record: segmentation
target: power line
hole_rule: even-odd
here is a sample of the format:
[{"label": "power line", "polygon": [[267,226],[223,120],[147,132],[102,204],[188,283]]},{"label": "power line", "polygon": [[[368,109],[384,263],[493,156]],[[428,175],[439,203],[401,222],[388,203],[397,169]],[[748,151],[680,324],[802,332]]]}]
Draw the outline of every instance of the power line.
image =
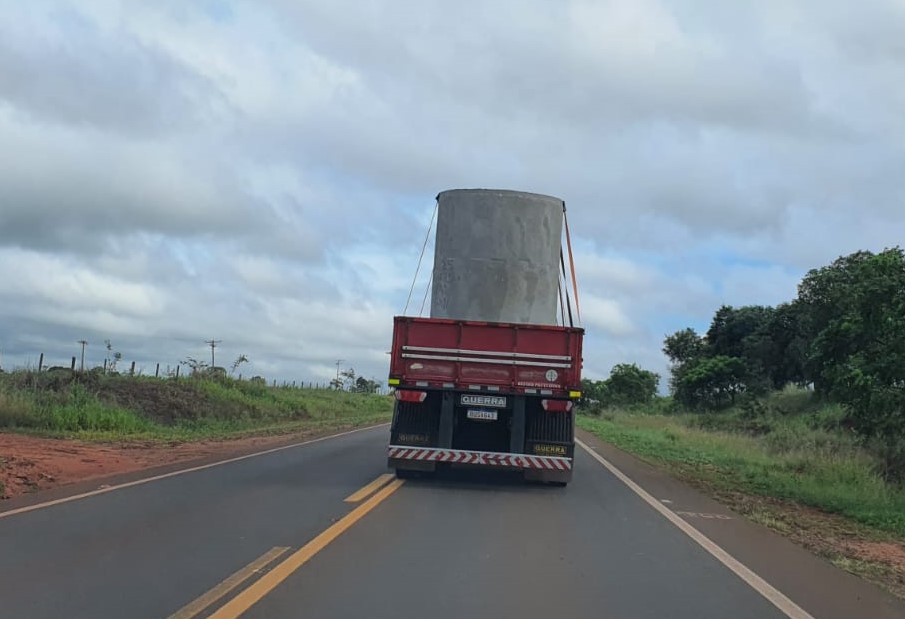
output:
[{"label": "power line", "polygon": [[218,344],[222,342],[222,340],[216,340],[212,339],[204,342],[211,347],[211,368],[216,367],[215,362],[215,349]]},{"label": "power line", "polygon": [[85,340],[79,340],[77,343],[81,344],[81,356],[80,371],[84,371],[85,355],[85,348],[89,343]]}]

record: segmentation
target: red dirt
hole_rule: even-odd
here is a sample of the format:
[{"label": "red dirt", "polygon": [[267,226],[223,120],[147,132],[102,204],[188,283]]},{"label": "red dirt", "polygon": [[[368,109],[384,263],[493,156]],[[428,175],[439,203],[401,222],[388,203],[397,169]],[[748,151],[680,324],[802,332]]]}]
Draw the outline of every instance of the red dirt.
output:
[{"label": "red dirt", "polygon": [[170,464],[250,452],[288,442],[301,436],[279,436],[246,438],[224,441],[213,441],[168,445],[153,443],[90,443],[72,440],[41,438],[0,432],[0,499],[6,499],[67,484]]},{"label": "red dirt", "polygon": [[[892,536],[878,533],[838,515],[826,513],[814,508],[765,497],[755,497],[741,493],[712,491],[717,499],[728,505],[736,512],[750,516],[818,555],[838,563],[843,558],[844,569],[878,584],[899,597],[905,599],[905,541]],[[762,516],[768,513],[769,519],[765,522]]]},{"label": "red dirt", "polygon": [[905,576],[905,545],[899,543],[887,542],[858,541],[846,543],[847,549],[860,559],[866,561],[888,564],[894,566]]}]

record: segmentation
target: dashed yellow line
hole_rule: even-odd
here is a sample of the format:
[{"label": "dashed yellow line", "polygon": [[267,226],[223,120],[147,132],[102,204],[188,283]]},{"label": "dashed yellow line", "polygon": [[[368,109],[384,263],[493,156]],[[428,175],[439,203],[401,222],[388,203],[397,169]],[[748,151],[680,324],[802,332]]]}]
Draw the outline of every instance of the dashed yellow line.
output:
[{"label": "dashed yellow line", "polygon": [[345,499],[345,502],[350,503],[357,503],[367,498],[394,479],[394,474],[391,473],[387,474],[383,474],[373,481]]},{"label": "dashed yellow line", "polygon": [[396,491],[405,481],[395,480],[320,534],[299,550],[294,553],[210,616],[209,619],[236,619],[267,595],[302,566]]},{"label": "dashed yellow line", "polygon": [[288,551],[290,547],[275,547],[257,559],[230,576],[204,594],[169,616],[168,619],[192,619],[214,604]]}]

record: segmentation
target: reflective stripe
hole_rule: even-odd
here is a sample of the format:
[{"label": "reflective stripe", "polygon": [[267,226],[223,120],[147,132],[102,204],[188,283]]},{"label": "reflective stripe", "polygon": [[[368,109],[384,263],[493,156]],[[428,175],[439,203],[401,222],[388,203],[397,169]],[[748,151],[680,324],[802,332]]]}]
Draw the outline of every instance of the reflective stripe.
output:
[{"label": "reflective stripe", "polygon": [[572,460],[564,457],[540,456],[519,454],[433,448],[422,448],[414,449],[397,446],[388,446],[388,453],[390,458],[404,460],[443,462],[527,469],[536,469],[552,471],[570,471],[572,467]]}]

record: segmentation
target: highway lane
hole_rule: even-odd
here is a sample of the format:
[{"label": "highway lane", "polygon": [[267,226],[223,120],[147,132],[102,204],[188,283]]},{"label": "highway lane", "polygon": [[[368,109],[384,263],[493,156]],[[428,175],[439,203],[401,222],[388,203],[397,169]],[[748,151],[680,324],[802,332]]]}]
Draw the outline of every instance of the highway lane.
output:
[{"label": "highway lane", "polygon": [[489,481],[485,476],[452,476],[452,480],[408,482],[393,498],[302,568],[246,615],[249,619],[280,617],[501,617],[574,618],[779,619],[786,617],[650,508],[585,454],[578,453],[579,480],[566,490]]},{"label": "highway lane", "polygon": [[[526,485],[506,475],[455,474],[401,484],[390,479],[383,465],[387,428],[378,428],[218,466],[47,508],[0,519],[0,617],[13,619],[74,618],[168,618],[211,590],[228,594],[207,606],[210,595],[183,612],[179,619],[285,618],[296,617],[604,617],[634,619],[650,617],[782,619],[787,616],[583,451],[578,454],[576,481],[566,489]],[[818,618],[845,619],[852,611],[834,612],[840,605],[820,606],[819,597],[808,609]],[[884,606],[864,607],[864,617],[905,617],[883,597]],[[871,586],[856,582],[850,595],[872,600]],[[786,552],[776,570],[794,567],[796,554]],[[383,474],[354,504],[343,501]],[[761,575],[770,580],[772,566],[761,563]],[[823,575],[827,587],[839,588],[834,578]],[[745,528],[736,521],[737,536],[745,537]],[[794,601],[799,591],[785,591]]]},{"label": "highway lane", "polygon": [[44,509],[0,519],[0,616],[4,619],[102,619],[163,618],[274,547],[301,545],[350,509],[343,499],[373,478],[385,460],[386,428],[379,428],[166,479]]}]

